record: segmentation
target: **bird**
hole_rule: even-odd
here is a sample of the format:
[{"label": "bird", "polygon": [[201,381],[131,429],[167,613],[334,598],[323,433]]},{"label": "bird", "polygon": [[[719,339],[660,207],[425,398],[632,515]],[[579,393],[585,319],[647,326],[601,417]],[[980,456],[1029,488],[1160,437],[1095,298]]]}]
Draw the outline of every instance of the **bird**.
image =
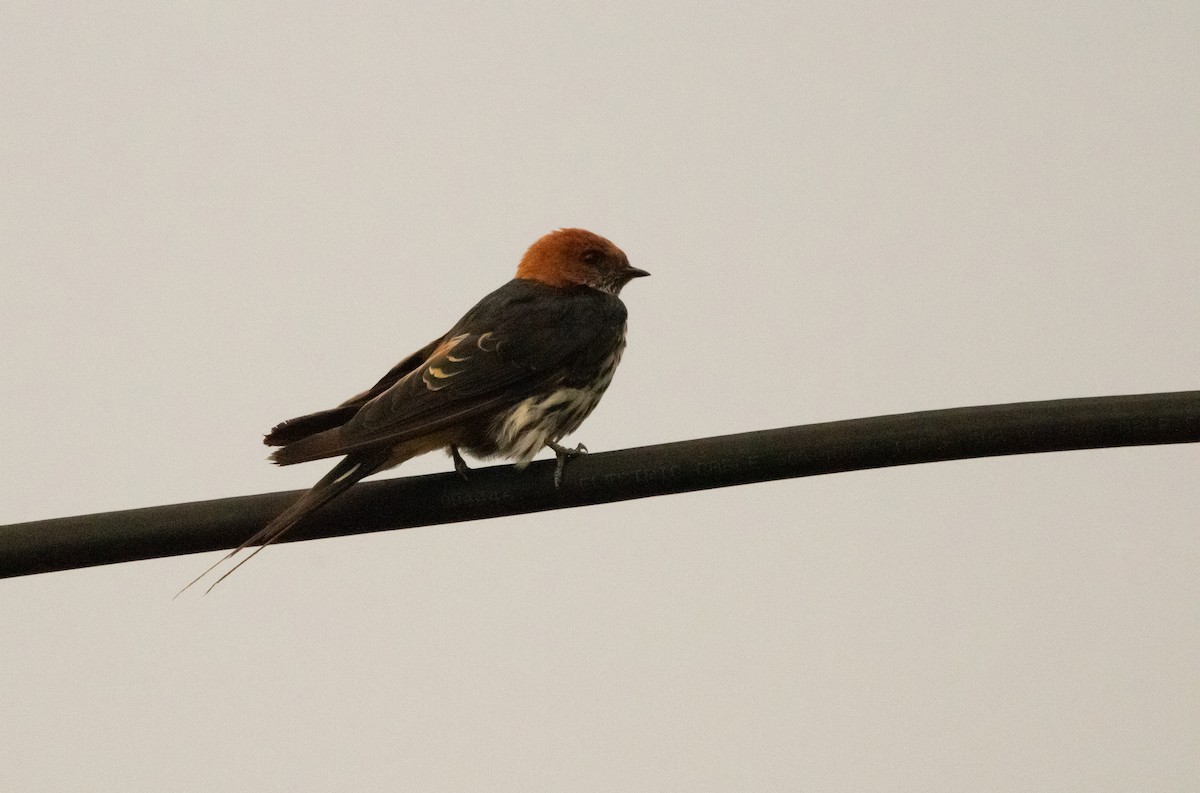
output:
[{"label": "bird", "polygon": [[554,483],[559,488],[565,461],[588,450],[582,443],[570,448],[560,445],[592,413],[611,382],[626,345],[627,310],[619,295],[626,283],[650,273],[632,266],[626,254],[608,239],[580,228],[560,228],[539,238],[525,252],[512,279],[482,299],[445,333],[401,360],[373,386],[333,408],[286,420],[272,428],[262,440],[276,449],[268,459],[281,466],[334,457],[344,458],[293,504],[186,586],[181,593],[250,546],[258,546],[207,588],[211,590],[261,550],[362,479],[434,450],[447,450],[459,475],[470,479],[463,451],[478,459],[507,458],[523,469],[543,447],[557,455]]}]

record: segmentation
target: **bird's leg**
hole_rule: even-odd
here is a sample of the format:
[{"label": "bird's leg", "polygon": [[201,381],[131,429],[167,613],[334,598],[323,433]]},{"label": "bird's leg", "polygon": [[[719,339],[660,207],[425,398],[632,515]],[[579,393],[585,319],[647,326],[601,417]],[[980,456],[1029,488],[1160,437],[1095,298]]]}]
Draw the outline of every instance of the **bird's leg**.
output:
[{"label": "bird's leg", "polygon": [[471,469],[466,463],[459,451],[457,445],[451,445],[450,448],[456,472],[466,481],[469,481],[468,473]]},{"label": "bird's leg", "polygon": [[560,487],[563,470],[567,459],[583,455],[588,453],[587,447],[580,442],[574,449],[564,447],[553,441],[547,443],[547,446],[553,450],[556,455],[557,461],[554,477],[554,484],[556,488]]}]

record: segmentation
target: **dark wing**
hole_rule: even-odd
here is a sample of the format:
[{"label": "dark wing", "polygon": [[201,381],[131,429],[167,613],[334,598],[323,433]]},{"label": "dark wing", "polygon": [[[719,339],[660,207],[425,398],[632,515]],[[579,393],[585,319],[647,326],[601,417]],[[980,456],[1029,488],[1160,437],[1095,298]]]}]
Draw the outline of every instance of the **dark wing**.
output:
[{"label": "dark wing", "polygon": [[441,336],[399,362],[371,388],[347,400],[334,408],[287,420],[274,427],[264,438],[264,444],[271,446],[283,446],[343,424],[353,417],[366,402],[385,391],[428,359],[433,352],[446,338]]},{"label": "dark wing", "polygon": [[619,342],[627,313],[617,298],[587,288],[562,290],[529,281],[515,280],[485,298],[460,321],[422,363],[378,395],[366,401],[346,423],[298,441],[276,451],[272,458],[281,465],[362,451],[395,444],[472,421],[561,382],[572,380],[576,370],[593,373]]}]

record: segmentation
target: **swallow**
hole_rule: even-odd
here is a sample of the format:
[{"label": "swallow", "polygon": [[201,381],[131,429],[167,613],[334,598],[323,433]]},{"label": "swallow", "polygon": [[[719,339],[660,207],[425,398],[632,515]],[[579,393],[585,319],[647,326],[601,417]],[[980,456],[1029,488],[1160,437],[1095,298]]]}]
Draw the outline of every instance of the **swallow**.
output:
[{"label": "swallow", "polygon": [[627,282],[650,273],[630,265],[628,257],[609,240],[583,229],[564,228],[540,237],[522,256],[514,278],[482,299],[445,333],[394,365],[375,385],[335,407],[284,421],[267,433],[263,442],[277,449],[269,457],[276,464],[287,465],[335,457],[343,458],[293,505],[187,585],[185,590],[248,547],[258,546],[210,586],[208,591],[295,525],[364,478],[431,451],[447,450],[461,476],[469,475],[463,452],[480,459],[506,458],[522,469],[545,447],[556,454],[555,487],[559,486],[565,460],[587,451],[581,443],[572,449],[559,444],[591,414],[610,384],[626,346],[627,309],[618,296]]}]

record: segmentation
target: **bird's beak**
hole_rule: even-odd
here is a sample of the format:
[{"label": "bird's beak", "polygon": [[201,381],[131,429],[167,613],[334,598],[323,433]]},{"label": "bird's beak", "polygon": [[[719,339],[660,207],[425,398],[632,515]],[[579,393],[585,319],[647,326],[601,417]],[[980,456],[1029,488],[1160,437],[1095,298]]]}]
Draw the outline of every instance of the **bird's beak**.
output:
[{"label": "bird's beak", "polygon": [[630,267],[624,271],[627,279],[650,276],[650,272],[634,267]]}]

